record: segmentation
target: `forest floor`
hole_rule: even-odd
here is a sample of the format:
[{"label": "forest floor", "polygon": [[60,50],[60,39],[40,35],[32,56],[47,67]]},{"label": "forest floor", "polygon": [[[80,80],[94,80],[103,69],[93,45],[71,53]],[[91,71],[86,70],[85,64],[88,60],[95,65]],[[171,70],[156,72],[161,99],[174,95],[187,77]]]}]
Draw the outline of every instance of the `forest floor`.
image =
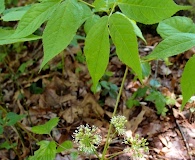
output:
[{"label": "forest floor", "polygon": [[[103,138],[102,142],[98,148],[98,152],[101,153],[105,143],[105,139],[116,100],[115,95],[109,94],[109,89],[103,88],[98,92],[93,94],[91,90],[91,79],[85,62],[85,58],[82,53],[83,43],[79,43],[75,46],[71,46],[62,53],[54,58],[40,73],[39,69],[43,54],[41,43],[39,41],[32,43],[24,43],[24,46],[17,44],[6,46],[5,50],[8,54],[1,55],[0,68],[0,87],[1,95],[0,106],[2,110],[19,114],[29,115],[21,121],[20,125],[23,128],[18,128],[23,138],[24,146],[21,139],[12,128],[8,127],[4,128],[4,135],[12,142],[18,144],[15,148],[18,152],[20,157],[11,149],[0,149],[0,159],[4,160],[19,159],[24,159],[30,155],[33,155],[34,151],[38,148],[35,144],[35,141],[22,129],[30,130],[32,126],[43,124],[53,117],[60,117],[60,121],[58,125],[51,134],[55,140],[60,144],[66,140],[72,140],[72,134],[79,125],[84,124],[94,125],[98,127]],[[192,110],[195,106],[194,100],[186,105],[184,110],[180,112],[181,100],[180,80],[184,66],[188,59],[195,53],[194,48],[182,54],[168,59],[172,64],[167,66],[162,60],[151,62],[151,75],[145,78],[142,85],[129,70],[125,83],[118,109],[117,114],[123,115],[129,120],[126,124],[126,130],[134,135],[137,133],[142,137],[146,138],[149,143],[149,153],[145,153],[142,159],[161,160],[195,160],[195,111]],[[159,83],[157,89],[161,93],[174,101],[174,105],[166,105],[167,111],[165,116],[158,115],[154,103],[145,100],[145,96],[137,98],[141,102],[139,106],[127,107],[127,101],[139,88],[143,88],[144,86],[151,87],[151,79]],[[125,66],[117,59],[114,46],[111,50],[110,62],[107,69],[107,73],[102,80],[115,84],[120,88],[121,83],[125,69]],[[147,46],[140,41],[139,46],[140,55],[143,56],[150,53],[154,47],[161,39],[148,34],[145,37],[147,42]],[[122,140],[119,136],[111,144],[107,154],[111,154],[123,150],[125,145],[121,144]],[[69,153],[57,154],[56,160],[65,160],[70,158]],[[131,154],[123,154],[113,158],[121,160],[131,159]],[[84,154],[80,154],[79,159],[96,159],[93,157],[88,157]],[[45,136],[36,135],[37,139],[41,140],[50,138]],[[0,136],[0,143],[5,142],[5,136]],[[75,150],[78,147],[74,145]]]}]

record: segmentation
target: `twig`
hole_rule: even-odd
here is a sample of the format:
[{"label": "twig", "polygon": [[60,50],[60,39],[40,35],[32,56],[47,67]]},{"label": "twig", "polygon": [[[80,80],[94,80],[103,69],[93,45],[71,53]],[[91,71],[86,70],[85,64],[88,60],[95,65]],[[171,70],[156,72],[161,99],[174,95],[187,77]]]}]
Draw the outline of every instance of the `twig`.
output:
[{"label": "twig", "polygon": [[184,134],[182,129],[176,119],[175,121],[177,126],[182,136],[184,142],[187,149],[187,152],[190,158],[190,160],[194,160],[193,159],[190,153],[190,148],[185,137],[185,134]]}]

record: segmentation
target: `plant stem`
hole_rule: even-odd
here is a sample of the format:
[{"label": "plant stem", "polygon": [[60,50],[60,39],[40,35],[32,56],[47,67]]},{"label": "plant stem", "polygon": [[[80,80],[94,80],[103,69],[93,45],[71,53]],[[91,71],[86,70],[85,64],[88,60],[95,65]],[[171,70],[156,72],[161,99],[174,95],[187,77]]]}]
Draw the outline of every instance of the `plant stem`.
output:
[{"label": "plant stem", "polygon": [[[122,81],[119,92],[117,98],[113,113],[112,117],[114,117],[116,113],[120,99],[124,85],[125,80],[128,72],[128,68],[126,65],[126,68]],[[104,147],[104,148],[101,160],[104,160],[105,156],[106,153],[109,146],[109,141],[112,128],[112,124],[110,123],[108,132],[105,146]]]},{"label": "plant stem", "polygon": [[109,18],[111,16],[114,11],[115,8],[117,3],[115,2],[112,8],[110,13],[109,14]]},{"label": "plant stem", "polygon": [[82,0],[78,0],[81,2],[93,8],[95,8],[95,6]]},{"label": "plant stem", "polygon": [[115,153],[109,156],[111,157],[107,158],[110,159],[117,156],[118,155],[125,153],[123,152],[125,151],[121,151],[116,153]]}]

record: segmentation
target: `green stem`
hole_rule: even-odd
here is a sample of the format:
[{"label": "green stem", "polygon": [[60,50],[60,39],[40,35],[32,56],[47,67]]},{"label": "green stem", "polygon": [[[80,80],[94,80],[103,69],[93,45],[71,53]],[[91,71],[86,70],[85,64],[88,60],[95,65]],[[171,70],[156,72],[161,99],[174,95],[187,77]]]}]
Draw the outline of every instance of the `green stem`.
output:
[{"label": "green stem", "polygon": [[[120,99],[124,85],[125,80],[128,72],[128,68],[126,65],[126,68],[122,81],[119,92],[117,98],[113,113],[112,117],[114,117],[116,113]],[[104,148],[101,160],[104,160],[105,156],[106,153],[109,146],[109,141],[112,128],[112,124],[110,123],[108,132],[105,146],[104,147]]]},{"label": "green stem", "polygon": [[116,157],[116,156],[124,153],[124,151],[120,151],[120,152],[115,153],[109,156],[111,157],[107,158],[110,159]]},{"label": "green stem", "polygon": [[93,8],[95,8],[95,6],[82,0],[78,0],[81,2]]},{"label": "green stem", "polygon": [[33,139],[36,143],[40,141],[34,137],[20,122],[17,122],[18,127],[19,127],[25,132],[26,132],[29,137]]},{"label": "green stem", "polygon": [[110,13],[109,14],[109,18],[111,16],[114,11],[115,7],[116,7],[117,3],[115,2],[112,8]]}]

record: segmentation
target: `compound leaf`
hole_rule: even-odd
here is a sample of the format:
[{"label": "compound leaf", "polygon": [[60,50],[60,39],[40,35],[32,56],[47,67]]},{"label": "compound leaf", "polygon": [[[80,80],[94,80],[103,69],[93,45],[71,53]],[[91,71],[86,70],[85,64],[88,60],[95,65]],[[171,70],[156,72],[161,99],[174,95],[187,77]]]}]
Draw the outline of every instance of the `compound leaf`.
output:
[{"label": "compound leaf", "polygon": [[123,13],[129,17],[137,22],[140,22],[146,24],[153,24],[161,21],[162,20],[170,17],[178,11],[181,10],[183,10],[191,8],[192,7],[186,6],[180,6],[175,3],[171,0],[163,0],[121,0],[121,2],[119,2],[119,7]]},{"label": "compound leaf", "polygon": [[58,122],[59,122],[59,118],[57,117],[50,119],[49,121],[42,125],[32,127],[32,130],[30,130],[34,133],[39,134],[50,134],[51,130],[56,126],[57,126]]},{"label": "compound leaf", "polygon": [[41,65],[41,68],[50,60],[66,48],[73,38],[76,33],[77,30],[80,26],[83,21],[83,10],[81,6],[74,0],[67,0],[63,2],[62,2],[58,9],[54,12],[49,20],[43,33],[43,39],[44,57],[43,61]]},{"label": "compound leaf", "polygon": [[93,25],[86,37],[84,51],[86,58],[87,65],[95,87],[97,86],[98,82],[103,75],[106,69],[109,59],[109,52],[110,46],[109,42],[108,23],[108,18],[109,17],[105,16],[103,17],[97,21],[97,23]]},{"label": "compound leaf", "polygon": [[133,31],[133,27],[132,23],[121,14],[116,13],[112,15],[109,20],[109,24],[110,34],[113,41],[116,47],[116,51],[118,56],[121,61],[133,69],[139,78],[140,79],[142,79],[142,72],[140,60],[138,52],[138,47],[137,38],[135,32]]},{"label": "compound leaf", "polygon": [[153,52],[144,58],[151,60],[154,59],[163,59],[172,56],[176,55],[185,51],[195,46],[195,34],[189,33],[179,33],[168,37],[157,45],[155,49],[152,51]]},{"label": "compound leaf", "polygon": [[186,104],[186,103],[195,93],[195,68],[194,70],[195,66],[195,56],[194,56],[190,58],[186,64],[182,75],[181,82],[181,87],[183,98],[182,105],[181,109],[183,109],[185,104]]},{"label": "compound leaf", "polygon": [[16,30],[15,35],[14,33],[13,37],[25,37],[31,34],[38,29],[41,25],[43,23],[48,19],[51,14],[56,8],[59,3],[58,1],[46,1],[48,2],[39,3],[35,4],[26,12],[20,21]]},{"label": "compound leaf", "polygon": [[157,28],[157,32],[160,34],[163,39],[164,39],[169,36],[174,35],[178,33],[195,33],[195,25],[191,19],[186,17],[175,16],[170,18],[169,18],[160,22]]},{"label": "compound leaf", "polygon": [[44,140],[39,142],[36,144],[40,145],[40,147],[36,152],[35,150],[34,156],[31,156],[27,159],[30,160],[53,160],[55,159],[56,151],[56,145],[55,141],[46,141]]}]

